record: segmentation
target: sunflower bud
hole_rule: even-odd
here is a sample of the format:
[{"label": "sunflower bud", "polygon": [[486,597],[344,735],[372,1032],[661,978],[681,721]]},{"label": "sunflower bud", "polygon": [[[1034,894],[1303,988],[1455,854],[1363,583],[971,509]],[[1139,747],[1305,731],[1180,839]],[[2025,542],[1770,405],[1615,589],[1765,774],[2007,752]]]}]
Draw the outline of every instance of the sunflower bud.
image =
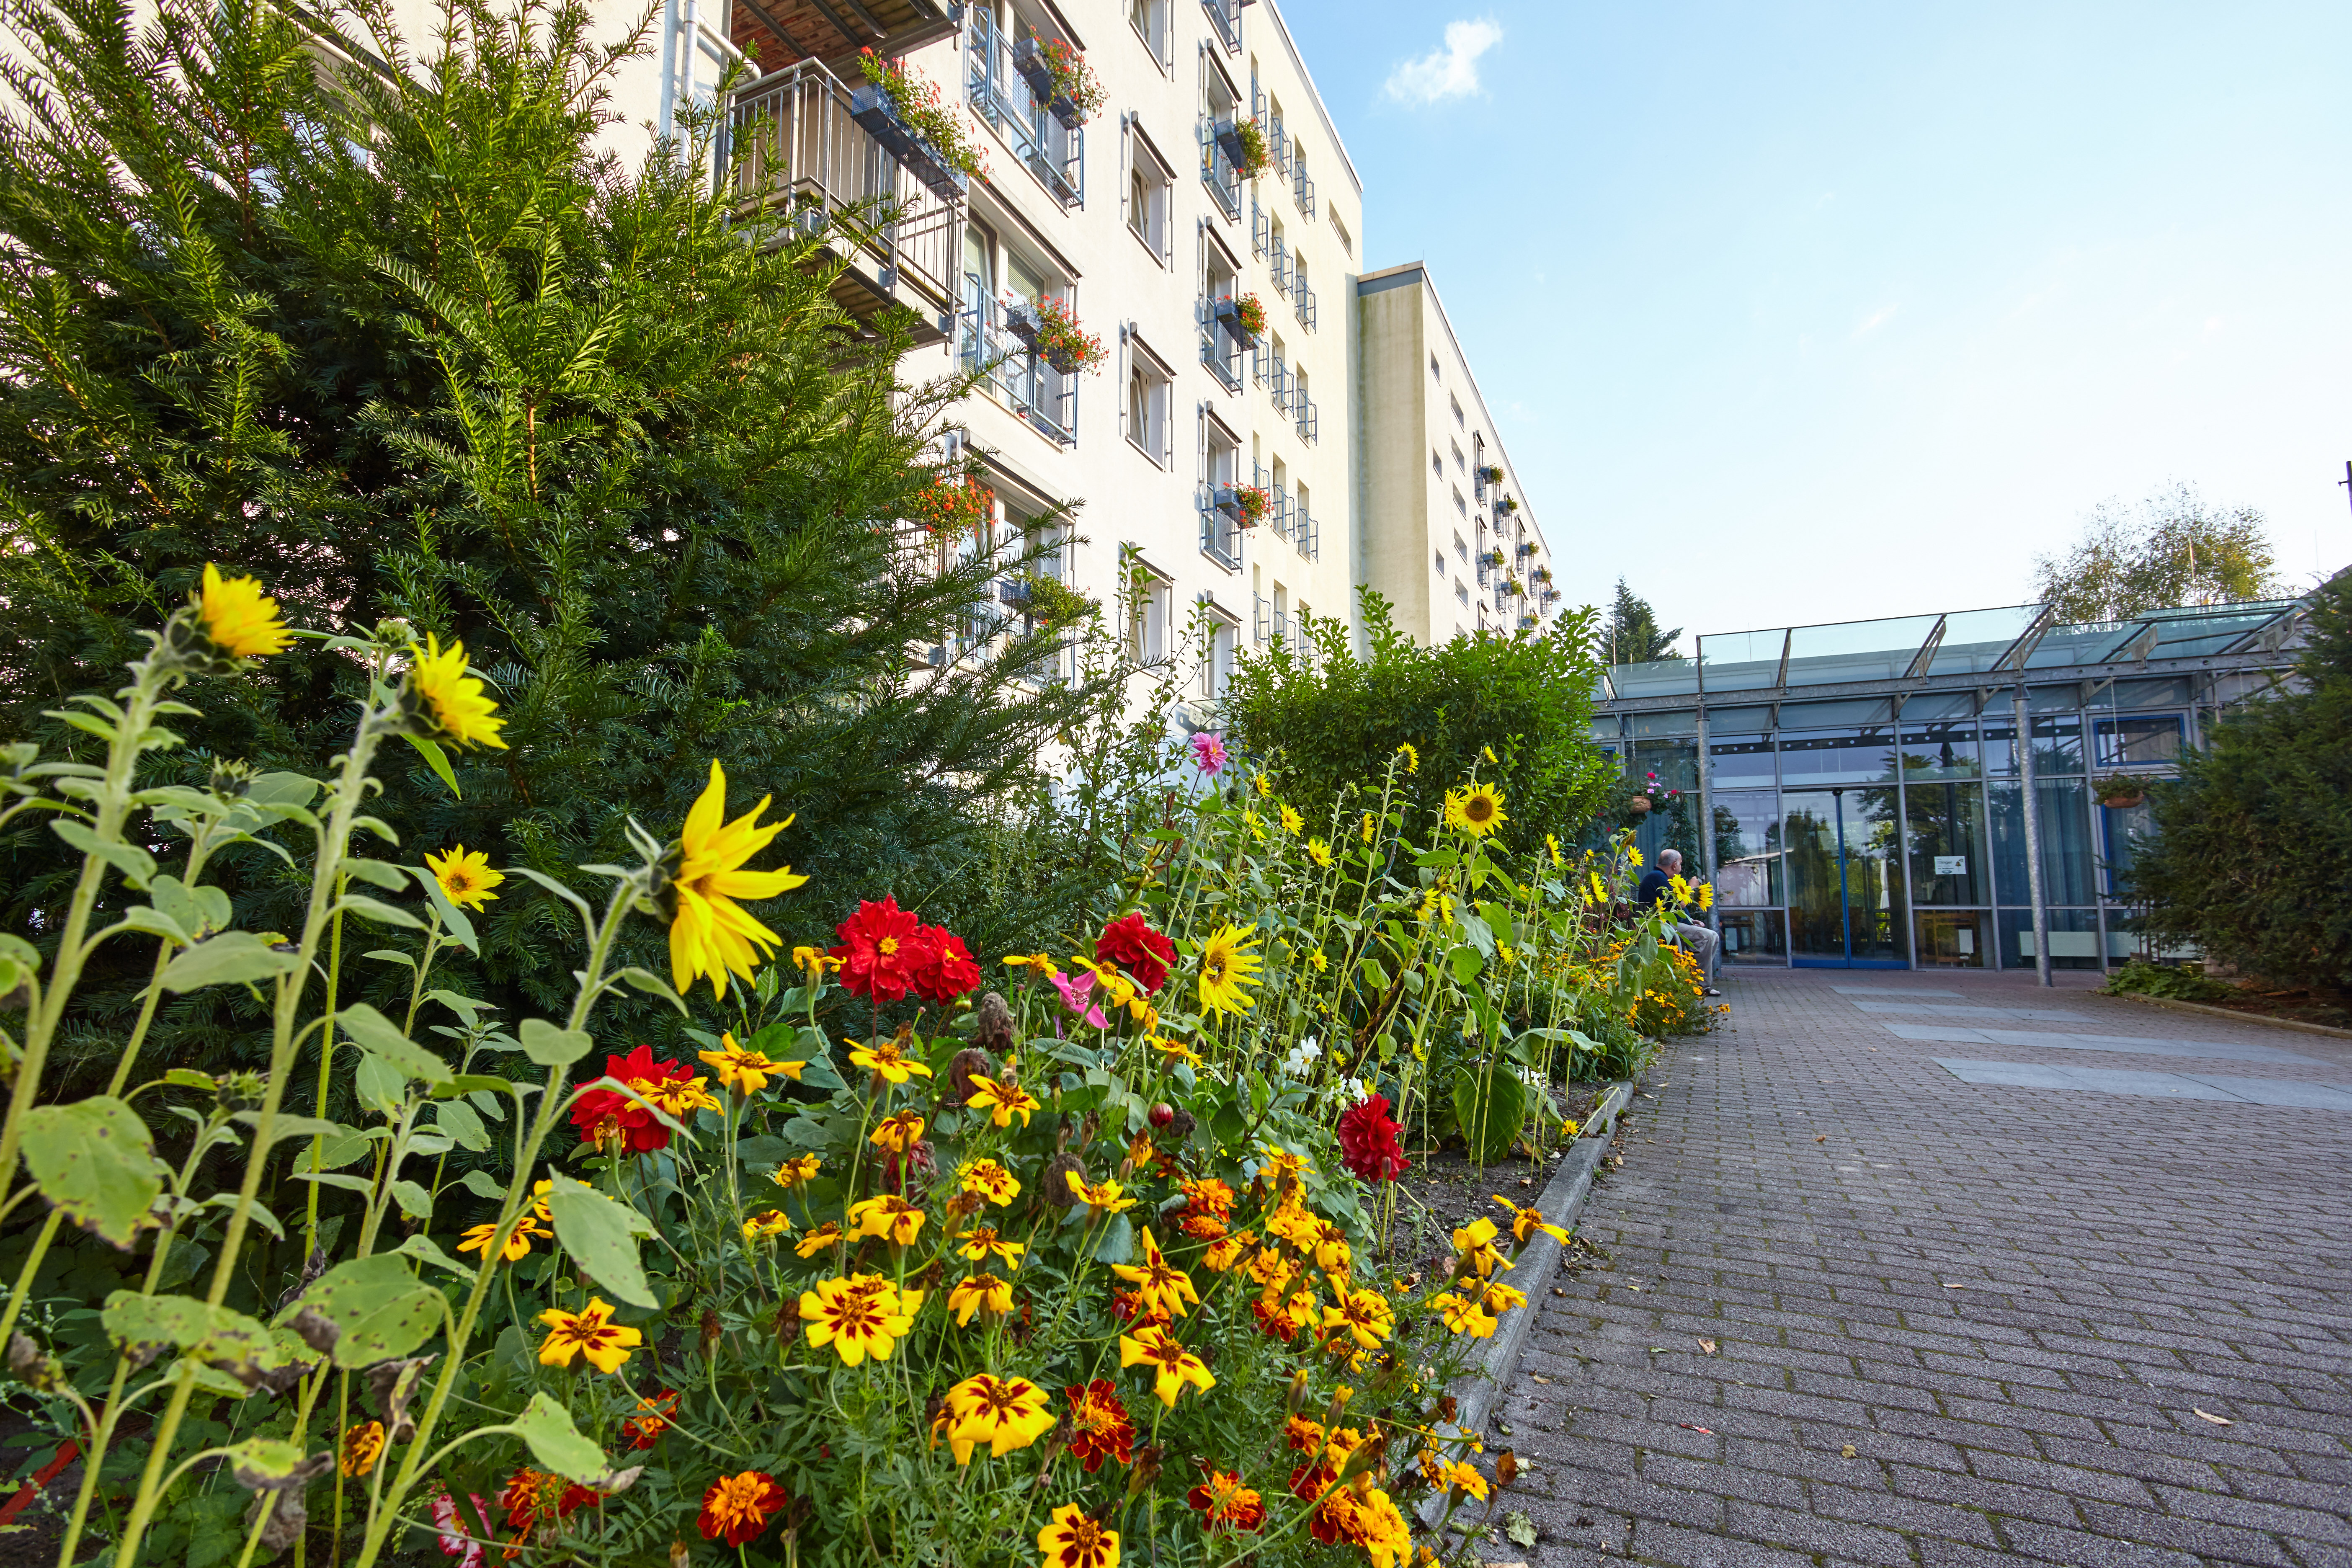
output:
[{"label": "sunflower bud", "polygon": [[974,1077],[992,1077],[996,1071],[989,1052],[977,1047],[968,1047],[957,1051],[950,1058],[947,1070],[947,1092],[943,1099],[948,1105],[960,1106],[967,1103],[975,1090]]},{"label": "sunflower bud", "polygon": [[1045,1201],[1060,1208],[1068,1209],[1079,1201],[1072,1189],[1069,1178],[1074,1175],[1082,1183],[1087,1180],[1084,1164],[1075,1155],[1061,1153],[1048,1163],[1040,1179],[1041,1194]]},{"label": "sunflower bud", "polygon": [[1013,1022],[1008,1004],[1001,994],[992,990],[982,995],[975,1010],[975,1026],[973,1035],[973,1047],[982,1052],[1002,1056],[1011,1051],[1013,1037]]}]

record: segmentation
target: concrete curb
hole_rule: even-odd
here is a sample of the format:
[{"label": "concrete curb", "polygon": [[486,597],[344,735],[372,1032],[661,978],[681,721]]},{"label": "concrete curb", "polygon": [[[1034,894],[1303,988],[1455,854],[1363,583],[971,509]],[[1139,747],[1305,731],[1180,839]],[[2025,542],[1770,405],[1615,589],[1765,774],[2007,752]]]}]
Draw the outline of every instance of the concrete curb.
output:
[{"label": "concrete curb", "polygon": [[2279,1018],[2173,998],[2160,997],[2134,993],[2112,993],[2098,991],[2092,994],[2138,1004],[2155,1005],[2213,1017],[2256,1024],[2339,1039],[2352,1039],[2352,1030],[2294,1020]]},{"label": "concrete curb", "polygon": [[[1527,1307],[1508,1313],[1474,1367],[1448,1386],[1457,1404],[1455,1423],[1462,1430],[1483,1436],[1494,1405],[1514,1371],[1544,1296],[1556,1274],[1562,1256],[1561,1243],[1538,1231],[1515,1260],[1507,1282],[1528,1295]],[[1580,1215],[1601,1159],[1606,1155],[1616,1120],[1629,1104],[1638,1079],[1615,1082],[1605,1091],[1536,1205],[1549,1223],[1571,1228]],[[1442,1496],[1424,1500],[1426,1523],[1443,1515]]]}]

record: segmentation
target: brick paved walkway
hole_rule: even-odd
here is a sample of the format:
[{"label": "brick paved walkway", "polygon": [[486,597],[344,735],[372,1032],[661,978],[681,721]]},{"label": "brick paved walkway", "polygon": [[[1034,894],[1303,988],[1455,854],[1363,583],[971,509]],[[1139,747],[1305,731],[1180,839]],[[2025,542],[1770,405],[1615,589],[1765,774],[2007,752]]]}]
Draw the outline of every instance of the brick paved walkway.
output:
[{"label": "brick paved walkway", "polygon": [[[2275,1563],[2352,1565],[2352,1111],[1964,1083],[1934,1063],[1939,1057],[2352,1084],[2352,1043],[2092,996],[2084,975],[2042,992],[2025,976],[1805,971],[1731,977],[1727,1029],[1671,1046],[1580,1227],[1607,1255],[1550,1295],[1498,1415],[1532,1478],[1517,1493],[1542,1532],[1533,1552],[1489,1542],[1490,1562],[1709,1564]],[[2271,1047],[2313,1063],[2194,1058],[1904,1038],[1887,1026],[1936,1015],[1861,1010],[1872,1001],[2000,1005],[2080,1016],[1990,1019],[2002,1029]]]}]

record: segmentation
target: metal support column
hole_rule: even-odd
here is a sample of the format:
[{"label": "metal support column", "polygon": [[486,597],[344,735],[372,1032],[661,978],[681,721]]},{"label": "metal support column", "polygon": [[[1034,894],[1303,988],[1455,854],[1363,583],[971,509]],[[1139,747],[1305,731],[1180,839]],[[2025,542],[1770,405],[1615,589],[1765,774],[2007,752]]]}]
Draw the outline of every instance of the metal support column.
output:
[{"label": "metal support column", "polygon": [[2045,988],[2053,984],[2049,937],[2049,923],[2042,868],[2040,815],[2030,718],[2024,687],[2021,684],[2015,689],[2013,710],[2020,773],[2028,877],[2039,982]]}]

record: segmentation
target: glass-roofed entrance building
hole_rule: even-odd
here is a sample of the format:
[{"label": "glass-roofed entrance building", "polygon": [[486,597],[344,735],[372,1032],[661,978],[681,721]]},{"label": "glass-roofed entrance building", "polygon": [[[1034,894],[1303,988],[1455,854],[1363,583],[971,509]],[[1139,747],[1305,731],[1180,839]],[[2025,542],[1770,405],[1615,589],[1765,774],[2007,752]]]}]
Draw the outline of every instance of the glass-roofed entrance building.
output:
[{"label": "glass-roofed entrance building", "polygon": [[2116,889],[2135,831],[2146,829],[2145,781],[2168,775],[2217,711],[2258,695],[2288,676],[2305,602],[2288,599],[2157,612],[2128,622],[2063,626],[2041,605],[1704,636],[1695,658],[1613,667],[1597,696],[1595,734],[1653,803],[1636,838],[1647,857],[1672,846],[1713,878],[1726,963],[1861,967],[2035,967],[2045,945],[2052,966],[2100,969],[2142,950]]}]

